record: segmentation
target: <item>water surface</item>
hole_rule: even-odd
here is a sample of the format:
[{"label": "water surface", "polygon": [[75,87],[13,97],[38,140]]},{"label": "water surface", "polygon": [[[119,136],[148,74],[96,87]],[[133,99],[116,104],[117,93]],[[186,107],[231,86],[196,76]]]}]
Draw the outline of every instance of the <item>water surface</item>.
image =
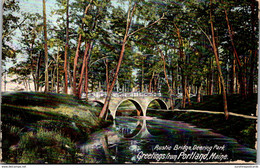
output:
[{"label": "water surface", "polygon": [[113,125],[91,135],[88,141],[80,147],[82,152],[86,153],[86,156],[91,157],[94,163],[148,163],[161,162],[165,163],[194,162],[227,162],[240,160],[248,162],[251,161],[256,162],[256,150],[238,144],[236,140],[219,134],[207,129],[198,128],[190,124],[179,121],[160,119],[153,117],[125,117],[121,116],[116,118]]}]

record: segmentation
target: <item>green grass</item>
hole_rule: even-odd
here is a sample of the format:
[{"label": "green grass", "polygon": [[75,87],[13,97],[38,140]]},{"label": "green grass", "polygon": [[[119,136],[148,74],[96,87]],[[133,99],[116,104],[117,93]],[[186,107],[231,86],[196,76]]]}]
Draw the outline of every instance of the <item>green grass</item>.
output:
[{"label": "green grass", "polygon": [[176,112],[171,113],[175,120],[178,120],[195,125],[198,127],[203,128],[212,129],[213,132],[216,132],[232,138],[236,139],[239,143],[251,148],[255,148],[256,138],[256,120],[252,119],[248,119],[240,117],[233,116],[229,116],[228,120],[225,119],[224,115],[220,114],[197,113],[195,112],[180,112],[174,111]]},{"label": "green grass", "polygon": [[[240,114],[251,115],[251,114],[256,115],[257,95],[258,94],[253,94],[252,96],[247,98],[248,99],[243,99],[241,95],[237,94],[232,94],[234,95],[227,95],[228,111]],[[196,102],[195,98],[193,98],[194,102],[193,100],[192,105],[189,105],[185,108],[190,109],[208,110],[211,111],[224,111],[223,100],[223,96],[221,95],[208,95],[202,97],[202,101],[199,103]]]},{"label": "green grass", "polygon": [[3,162],[8,163],[78,163],[80,154],[76,146],[76,142],[85,141],[87,140],[89,134],[111,123],[100,120],[95,114],[97,114],[97,109],[81,101],[76,99],[72,96],[66,95],[47,93],[19,92],[17,93],[13,93],[3,94],[1,108],[2,132],[3,138],[2,142],[3,156]]},{"label": "green grass", "polygon": [[[224,114],[211,114],[207,113],[185,112],[179,112],[175,111],[174,113],[170,114],[175,120],[180,120],[185,122],[190,123],[202,128],[209,128],[216,132],[220,133],[229,137],[235,138],[238,142],[242,144],[251,148],[255,148],[256,138],[256,125],[257,121],[253,119],[248,119],[240,117],[233,116],[229,116],[228,120],[225,119]],[[257,94],[247,98],[248,99],[243,99],[240,95],[234,94],[236,95],[228,95],[227,98],[228,106],[228,110],[235,113],[247,115],[252,115],[256,116]],[[219,112],[223,111],[223,100],[222,95],[213,95],[211,96],[203,96],[202,102],[198,103],[193,101],[192,104],[187,106],[186,109],[206,110],[211,111],[219,111]],[[169,116],[169,112],[168,114],[167,118]]]}]

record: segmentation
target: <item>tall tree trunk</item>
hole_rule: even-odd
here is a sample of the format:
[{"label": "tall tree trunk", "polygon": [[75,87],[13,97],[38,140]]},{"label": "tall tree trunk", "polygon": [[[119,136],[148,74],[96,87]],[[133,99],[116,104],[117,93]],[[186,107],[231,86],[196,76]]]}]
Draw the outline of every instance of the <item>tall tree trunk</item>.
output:
[{"label": "tall tree trunk", "polygon": [[125,49],[125,46],[127,39],[128,30],[127,30],[125,35],[124,38],[120,54],[119,59],[117,66],[116,71],[114,75],[113,80],[107,93],[106,99],[105,100],[104,105],[100,113],[99,118],[104,118],[105,115],[107,111],[108,107],[111,97],[114,85],[115,85],[116,80],[118,76],[119,70],[122,62]]},{"label": "tall tree trunk", "polygon": [[[252,46],[253,46],[251,55],[250,64],[250,68],[249,83],[248,92],[249,96],[252,96],[254,88],[254,73],[256,62],[257,55],[258,51],[257,46],[257,39],[255,39],[255,37],[256,27],[255,27],[257,19],[255,17],[256,2],[255,0],[251,0],[250,9],[251,7],[251,27],[252,31],[251,36],[251,40],[253,44]],[[258,3],[260,3],[259,1]],[[259,5],[260,7],[260,4]]]},{"label": "tall tree trunk", "polygon": [[[182,85],[182,95],[183,93],[182,97],[183,95],[182,104],[182,108],[185,108],[186,106],[186,78],[183,74],[182,78],[182,83],[181,81]],[[182,75],[183,73],[181,70]]]},{"label": "tall tree trunk", "polygon": [[117,79],[120,67],[123,59],[125,48],[126,43],[127,41],[129,30],[131,23],[131,22],[136,5],[137,4],[135,4],[132,10],[131,17],[130,14],[130,7],[128,10],[127,22],[126,26],[126,30],[122,44],[121,51],[119,57],[118,63],[116,69],[116,71],[113,77],[112,83],[111,83],[108,92],[107,90],[107,95],[105,100],[104,105],[100,113],[99,118],[104,118],[106,115],[108,108],[112,93],[113,89],[114,86]]},{"label": "tall tree trunk", "polygon": [[236,60],[236,62],[238,65],[239,80],[241,88],[241,93],[243,98],[245,99],[247,97],[246,86],[246,75],[245,73],[246,67],[244,64],[242,67],[241,61],[238,56],[238,55],[234,42],[234,33],[232,29],[231,25],[229,21],[227,10],[224,7],[225,16],[228,28],[228,30],[230,38],[234,53]]},{"label": "tall tree trunk", "polygon": [[159,19],[151,24],[149,24],[149,25],[136,30],[129,34],[129,30],[131,25],[131,23],[136,6],[136,2],[133,7],[130,15],[130,8],[129,8],[127,17],[126,30],[122,44],[121,52],[120,53],[118,63],[117,65],[115,74],[114,74],[112,82],[108,91],[107,94],[104,104],[104,105],[100,113],[99,118],[104,118],[106,115],[111,97],[113,89],[114,86],[117,79],[120,67],[123,59],[125,48],[126,43],[128,38],[129,37],[139,31],[151,26],[152,25],[159,22],[164,16],[164,15]]},{"label": "tall tree trunk", "polygon": [[171,107],[173,110],[173,107],[174,109],[173,104],[174,106],[172,96],[173,95],[173,91],[170,85],[167,74],[166,69],[166,64],[165,57],[161,49],[157,46],[158,49],[160,54],[161,54],[161,57],[163,61],[163,69],[165,78],[168,88],[168,89],[170,92],[170,101]]},{"label": "tall tree trunk", "polygon": [[157,85],[158,87],[157,81],[158,83],[158,77],[157,75],[154,79],[154,92],[157,93],[157,87],[158,89]]},{"label": "tall tree trunk", "polygon": [[43,92],[48,92],[49,90],[49,81],[48,77],[49,79],[48,70],[48,55],[47,40],[47,31],[46,16],[46,7],[45,0],[43,0],[43,12],[44,28],[44,43],[45,59],[45,91]]},{"label": "tall tree trunk", "polygon": [[231,94],[235,94],[235,87],[236,73],[236,65],[235,54],[234,57],[232,65],[231,79],[230,86],[230,92]]},{"label": "tall tree trunk", "polygon": [[92,40],[89,46],[89,49],[86,60],[85,61],[86,66],[85,73],[85,90],[86,96],[85,100],[88,101],[88,62],[90,55],[90,54],[92,50],[93,45],[93,41]]},{"label": "tall tree trunk", "polygon": [[80,34],[79,36],[78,43],[75,56],[74,60],[73,75],[73,84],[72,89],[73,87],[73,92],[74,96],[77,96],[77,85],[76,85],[77,83],[76,79],[77,73],[77,68],[79,53],[81,42],[82,35]]},{"label": "tall tree trunk", "polygon": [[[79,54],[81,42],[82,34],[80,34],[78,39],[78,43],[76,51],[74,60],[73,75],[73,93],[76,97],[78,93],[77,92],[77,83],[76,79],[77,74],[76,70],[77,72],[77,67]],[[86,7],[84,13],[84,17],[87,14],[88,10],[91,6],[93,0],[91,0],[91,1]],[[83,22],[82,20],[82,27],[84,23]]]},{"label": "tall tree trunk", "polygon": [[142,67],[141,71],[142,69],[141,83],[141,92],[145,91],[144,90],[144,59],[142,56],[142,62],[141,69]]},{"label": "tall tree trunk", "polygon": [[37,75],[36,73],[35,75],[33,68],[34,68],[33,61],[33,51],[34,39],[30,48],[30,54],[31,66],[30,64],[31,68],[30,66],[32,76],[33,78],[34,89],[36,92],[37,85],[36,87],[37,84],[37,80],[36,82],[37,78],[36,79]]},{"label": "tall tree trunk", "polygon": [[213,65],[213,60],[214,59],[210,58],[210,68],[209,83],[209,95],[213,95],[213,74],[214,70]]},{"label": "tall tree trunk", "polygon": [[221,94],[222,92],[222,83],[220,77],[220,75],[218,75],[218,94]]},{"label": "tall tree trunk", "polygon": [[64,65],[64,69],[65,83],[64,90],[65,94],[68,94],[68,70],[67,65],[68,67],[68,62],[67,60],[68,56],[69,40],[69,0],[67,0],[66,16],[66,42],[65,46]]},{"label": "tall tree trunk", "polygon": [[[182,92],[183,96],[182,103],[182,108],[185,108],[186,102],[186,75],[184,73],[184,66],[186,65],[180,65],[182,80]],[[186,58],[182,48],[183,48],[183,43],[182,38],[180,32],[180,30],[176,24],[174,22],[174,26],[176,27],[178,37],[179,45],[179,52],[180,58],[183,63],[184,64],[185,64]]]},{"label": "tall tree trunk", "polygon": [[152,92],[152,82],[154,78],[154,70],[151,78],[149,82],[149,91],[147,92]]},{"label": "tall tree trunk", "polygon": [[80,77],[78,88],[78,90],[77,88],[78,92],[77,97],[80,98],[81,98],[82,89],[83,79],[84,74],[85,70],[86,65],[87,67],[86,60],[87,57],[90,44],[88,43],[86,43],[85,47],[86,47],[85,49],[83,61],[82,66]]},{"label": "tall tree trunk", "polygon": [[50,73],[51,79],[51,91],[52,93],[54,89],[55,77],[55,67],[53,67],[51,71],[51,75]]},{"label": "tall tree trunk", "polygon": [[57,59],[57,63],[56,61],[57,65],[56,64],[57,71],[57,75],[56,73],[57,79],[57,92],[58,94],[60,89],[59,85],[60,87],[59,82],[59,54],[60,48],[58,45]]},{"label": "tall tree trunk", "polygon": [[220,79],[221,81],[223,93],[223,97],[224,113],[227,120],[229,115],[228,113],[227,102],[226,91],[224,79],[222,73],[221,67],[220,66],[218,52],[215,39],[215,35],[213,22],[212,13],[212,0],[210,0],[210,20],[212,36],[212,46],[213,48],[216,61],[219,74]]},{"label": "tall tree trunk", "polygon": [[201,99],[201,93],[200,95],[201,89],[201,82],[198,86],[197,84],[197,93],[196,98],[197,96],[197,102],[200,103]]},{"label": "tall tree trunk", "polygon": [[187,86],[186,89],[186,95],[188,99],[188,104],[191,105],[190,96],[190,86]]},{"label": "tall tree trunk", "polygon": [[40,78],[40,69],[41,63],[42,51],[41,53],[40,51],[39,56],[37,60],[36,73],[36,89],[37,93],[39,90],[40,84],[39,86]]},{"label": "tall tree trunk", "polygon": [[109,80],[109,69],[108,65],[108,61],[107,57],[105,61],[106,73],[106,88],[107,92],[109,89],[109,85],[110,81]]}]

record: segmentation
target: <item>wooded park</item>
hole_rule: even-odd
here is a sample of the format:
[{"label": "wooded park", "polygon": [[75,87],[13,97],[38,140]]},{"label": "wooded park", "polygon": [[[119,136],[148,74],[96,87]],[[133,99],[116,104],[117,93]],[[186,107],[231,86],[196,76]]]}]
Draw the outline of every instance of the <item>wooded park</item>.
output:
[{"label": "wooded park", "polygon": [[[196,96],[196,101],[200,103],[201,95],[221,94],[223,98],[223,111],[228,119],[228,109],[227,94],[240,94],[245,100],[257,92],[258,70],[258,2],[254,0],[233,1],[219,0],[154,1],[134,0],[84,0],[42,0],[42,4],[38,4],[43,10],[35,12],[23,9],[21,5],[22,1],[10,0],[3,0],[3,7],[2,59],[4,70],[3,75],[16,75],[15,82],[33,85],[33,92],[51,92],[69,94],[81,98],[82,93],[101,91],[107,92],[107,98],[99,117],[103,118],[113,91],[122,92],[160,92],[167,97],[182,96],[182,109],[190,102],[190,96]],[[56,4],[50,11],[46,13],[46,5],[51,2]],[[7,66],[11,62],[13,66]]]}]

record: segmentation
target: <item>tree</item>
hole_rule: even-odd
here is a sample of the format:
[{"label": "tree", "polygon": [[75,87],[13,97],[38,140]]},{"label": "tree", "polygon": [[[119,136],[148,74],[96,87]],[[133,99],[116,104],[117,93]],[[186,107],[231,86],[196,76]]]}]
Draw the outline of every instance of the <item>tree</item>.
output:
[{"label": "tree", "polygon": [[66,11],[66,41],[65,48],[64,69],[65,82],[64,91],[67,95],[68,92],[68,68],[67,70],[68,63],[67,58],[68,60],[68,56],[69,40],[69,0],[67,0]]},{"label": "tree", "polygon": [[9,0],[7,1],[3,1],[3,23],[2,42],[2,60],[6,62],[8,58],[11,58],[14,62],[18,51],[11,46],[13,45],[11,45],[14,38],[15,31],[21,26],[27,18],[26,17],[22,18],[20,18],[18,14],[20,13],[19,1],[13,0]]},{"label": "tree", "polygon": [[104,117],[106,114],[109,104],[111,97],[112,91],[118,76],[119,70],[123,59],[125,48],[126,43],[129,37],[133,35],[139,31],[146,28],[151,26],[159,22],[164,16],[164,15],[160,18],[152,23],[146,26],[136,30],[131,33],[129,32],[131,25],[132,20],[134,15],[134,13],[137,3],[134,3],[133,7],[130,6],[132,6],[131,2],[130,2],[127,15],[127,20],[125,32],[124,38],[122,42],[122,46],[121,51],[119,57],[118,63],[116,67],[115,73],[113,77],[112,83],[111,83],[105,100],[104,105],[100,113],[99,118],[104,118]]},{"label": "tree", "polygon": [[46,9],[45,0],[41,1],[43,2],[43,17],[44,33],[44,51],[45,55],[44,53],[45,59],[45,92],[49,92],[49,81],[48,66],[48,55],[47,40],[48,42],[47,35],[47,30],[46,15]]}]

